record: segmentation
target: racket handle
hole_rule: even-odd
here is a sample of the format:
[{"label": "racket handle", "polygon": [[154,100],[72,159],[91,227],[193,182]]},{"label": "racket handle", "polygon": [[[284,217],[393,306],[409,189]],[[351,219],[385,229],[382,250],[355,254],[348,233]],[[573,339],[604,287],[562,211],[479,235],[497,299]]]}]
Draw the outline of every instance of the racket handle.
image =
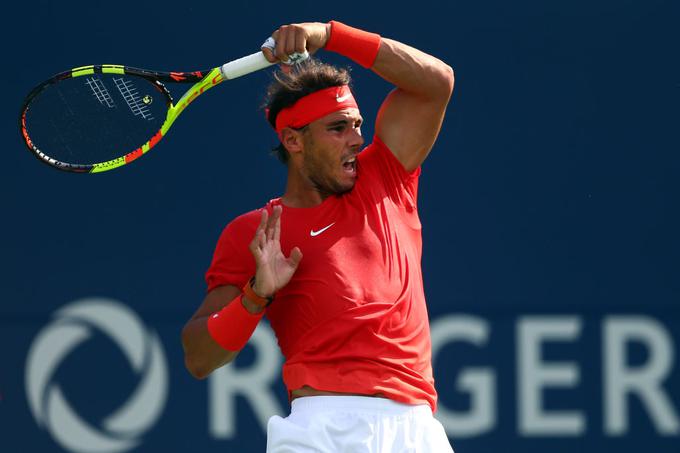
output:
[{"label": "racket handle", "polygon": [[224,78],[228,80],[237,78],[242,76],[268,67],[274,64],[268,61],[261,52],[259,52],[231,61],[221,66],[220,70]]}]

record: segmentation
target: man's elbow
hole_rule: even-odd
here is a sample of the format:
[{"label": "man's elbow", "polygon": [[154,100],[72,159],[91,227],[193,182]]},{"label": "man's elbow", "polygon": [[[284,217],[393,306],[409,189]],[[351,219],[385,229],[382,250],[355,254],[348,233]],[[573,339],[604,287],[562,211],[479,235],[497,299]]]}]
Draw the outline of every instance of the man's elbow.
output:
[{"label": "man's elbow", "polygon": [[436,60],[436,63],[431,66],[426,80],[428,81],[427,88],[427,98],[438,104],[446,105],[449,101],[453,91],[455,78],[453,69],[448,65],[440,60]]},{"label": "man's elbow", "polygon": [[208,367],[206,361],[202,357],[197,354],[189,352],[186,343],[183,343],[184,349],[184,363],[185,367],[190,374],[195,378],[201,380],[205,379],[212,371],[212,369]]},{"label": "man's elbow", "polygon": [[181,335],[181,341],[184,353],[184,363],[187,370],[194,378],[202,380],[209,376],[215,367],[211,367],[207,360],[207,351],[201,351],[201,348],[196,343],[196,339],[193,338],[191,326],[188,325],[183,328]]},{"label": "man's elbow", "polygon": [[186,355],[184,360],[185,366],[189,373],[195,378],[199,380],[203,380],[208,377],[213,370],[191,358],[190,356]]},{"label": "man's elbow", "polygon": [[454,71],[452,67],[442,62],[439,71],[438,78],[441,83],[441,88],[442,94],[449,98],[450,98],[454,88],[455,78]]},{"label": "man's elbow", "polygon": [[237,352],[227,351],[215,344],[208,345],[204,344],[202,345],[197,344],[192,340],[189,329],[185,328],[182,333],[182,344],[184,351],[184,363],[187,370],[194,378],[201,380],[205,379],[216,369],[229,363],[235,359]]}]

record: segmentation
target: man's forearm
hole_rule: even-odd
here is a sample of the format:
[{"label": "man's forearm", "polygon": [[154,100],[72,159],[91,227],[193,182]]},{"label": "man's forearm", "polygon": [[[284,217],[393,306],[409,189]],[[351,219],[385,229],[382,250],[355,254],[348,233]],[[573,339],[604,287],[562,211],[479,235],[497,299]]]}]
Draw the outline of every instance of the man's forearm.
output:
[{"label": "man's forearm", "polygon": [[453,83],[453,71],[451,67],[440,60],[419,50],[394,40],[382,38],[381,45],[375,61],[371,69],[387,81],[410,94],[419,95],[426,99],[436,99],[444,97],[448,101]]},{"label": "man's forearm", "polygon": [[453,72],[450,67],[438,59],[419,50],[397,41],[391,39],[383,38],[377,34],[355,28],[337,21],[332,21],[328,24],[316,24],[322,26],[313,28],[319,36],[326,50],[339,53],[367,68],[370,68],[383,78],[404,91],[421,96],[426,99],[433,98],[448,97],[451,93],[453,82]]}]

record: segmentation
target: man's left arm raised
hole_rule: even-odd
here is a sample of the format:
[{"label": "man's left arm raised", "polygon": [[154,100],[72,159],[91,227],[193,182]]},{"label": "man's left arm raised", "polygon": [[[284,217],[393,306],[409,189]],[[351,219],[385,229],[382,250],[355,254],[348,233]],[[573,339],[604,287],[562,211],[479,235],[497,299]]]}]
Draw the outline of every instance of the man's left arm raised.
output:
[{"label": "man's left arm raised", "polygon": [[371,69],[396,87],[388,95],[379,109],[375,127],[376,134],[395,155],[407,171],[412,171],[421,165],[430,152],[439,133],[454,86],[454,74],[452,68],[440,60],[414,48],[394,40],[382,38],[377,56]]},{"label": "man's left arm raised", "polygon": [[264,47],[263,52],[269,61],[286,61],[290,54],[307,50],[312,54],[322,47],[346,56],[365,67],[370,67],[373,71],[396,87],[385,99],[377,115],[375,132],[408,171],[415,170],[427,157],[440,131],[447,105],[453,91],[454,77],[452,68],[440,60],[419,50],[394,40],[382,38],[378,35],[353,28],[339,22],[331,21],[331,23],[307,23],[284,25],[271,35],[276,41],[276,52]]}]

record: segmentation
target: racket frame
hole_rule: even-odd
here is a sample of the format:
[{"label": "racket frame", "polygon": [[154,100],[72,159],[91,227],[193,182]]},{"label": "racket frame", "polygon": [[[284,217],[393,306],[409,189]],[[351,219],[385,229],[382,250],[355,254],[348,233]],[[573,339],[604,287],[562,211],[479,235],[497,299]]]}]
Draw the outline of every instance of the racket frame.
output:
[{"label": "racket frame", "polygon": [[[235,78],[271,65],[259,52],[212,69],[189,72],[162,72],[111,64],[82,66],[57,74],[33,88],[24,101],[19,118],[19,126],[24,141],[30,151],[41,161],[55,168],[66,171],[80,173],[98,173],[114,169],[130,163],[147,153],[151,149],[164,137],[177,118],[189,104],[206,91],[226,80]],[[66,79],[89,75],[97,73],[127,75],[141,77],[153,83],[168,99],[168,108],[166,116],[159,130],[144,144],[124,155],[107,161],[89,164],[65,162],[54,158],[44,152],[31,140],[26,123],[26,117],[32,101],[45,89]],[[175,104],[169,91],[163,82],[182,83],[194,83]]]}]

